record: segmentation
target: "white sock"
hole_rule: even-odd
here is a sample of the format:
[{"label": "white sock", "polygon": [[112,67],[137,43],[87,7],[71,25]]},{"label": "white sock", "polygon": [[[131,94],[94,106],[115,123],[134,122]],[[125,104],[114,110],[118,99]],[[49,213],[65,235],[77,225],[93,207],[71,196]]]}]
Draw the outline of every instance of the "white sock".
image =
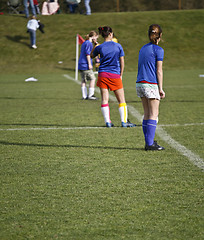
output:
[{"label": "white sock", "polygon": [[121,122],[122,122],[126,123],[127,121],[128,116],[127,107],[126,103],[122,103],[120,104],[119,105],[119,113],[121,118]]},{"label": "white sock", "polygon": [[94,92],[95,88],[89,88],[89,97],[93,96],[94,94]]},{"label": "white sock", "polygon": [[101,110],[104,118],[105,124],[107,122],[111,122],[110,117],[110,113],[109,104],[102,104],[101,106]]},{"label": "white sock", "polygon": [[86,87],[81,87],[82,94],[82,98],[87,98],[87,87],[85,86]]}]

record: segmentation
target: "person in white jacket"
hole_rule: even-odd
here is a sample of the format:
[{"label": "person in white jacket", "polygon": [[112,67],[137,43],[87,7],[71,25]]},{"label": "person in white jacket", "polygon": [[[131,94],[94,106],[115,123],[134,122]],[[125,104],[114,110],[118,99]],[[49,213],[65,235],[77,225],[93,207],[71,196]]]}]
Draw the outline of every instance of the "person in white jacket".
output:
[{"label": "person in white jacket", "polygon": [[32,16],[30,20],[28,21],[27,26],[28,31],[30,34],[31,48],[35,49],[37,48],[36,43],[36,31],[39,27],[39,25],[38,21],[37,21],[35,16]]}]

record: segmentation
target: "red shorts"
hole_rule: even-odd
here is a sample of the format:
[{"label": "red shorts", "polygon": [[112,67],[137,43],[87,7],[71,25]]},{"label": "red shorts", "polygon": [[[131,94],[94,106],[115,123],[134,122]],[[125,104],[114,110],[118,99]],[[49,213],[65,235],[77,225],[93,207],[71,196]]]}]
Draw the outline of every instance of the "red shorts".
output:
[{"label": "red shorts", "polygon": [[109,90],[113,91],[123,88],[123,84],[121,78],[116,78],[118,79],[103,77],[98,77],[97,86],[100,88],[111,89]]}]

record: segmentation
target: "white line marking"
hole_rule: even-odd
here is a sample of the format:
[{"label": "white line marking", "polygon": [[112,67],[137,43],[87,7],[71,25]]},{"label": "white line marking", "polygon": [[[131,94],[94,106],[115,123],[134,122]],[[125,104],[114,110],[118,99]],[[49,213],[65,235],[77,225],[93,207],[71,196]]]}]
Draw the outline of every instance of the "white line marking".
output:
[{"label": "white line marking", "polygon": [[[163,126],[158,125],[157,128],[156,134],[164,141],[183,155],[187,157],[194,165],[198,167],[204,171],[204,160],[199,156],[196,154],[192,152],[184,146],[182,145],[178,142],[173,139],[162,127]],[[141,122],[142,116],[133,106],[129,105],[127,105],[129,111],[132,115],[134,117],[140,122]],[[64,77],[76,82],[81,85],[80,81],[76,80],[70,76],[66,74]],[[110,97],[111,100],[116,102],[116,98],[114,98],[111,94]],[[96,88],[97,92],[99,92],[98,88],[97,90]]]},{"label": "white line marking", "polygon": [[204,171],[204,162],[202,158],[185,147],[175,140],[168,134],[167,133],[162,127],[158,126],[157,129],[157,136],[158,134],[160,138],[166,142],[173,148],[180,152],[180,153],[188,158],[194,165],[198,167]]},{"label": "white line marking", "polygon": [[[23,128],[1,128],[0,131],[23,131],[40,130],[78,130],[95,129],[103,129],[107,127],[103,126],[100,127],[98,126],[93,127],[85,126],[81,127],[44,127],[38,128],[40,127]],[[190,124],[166,124],[158,125],[158,127],[178,127],[193,126],[197,126],[204,125],[204,123],[192,123]],[[135,109],[130,110],[130,108],[133,106],[128,106],[129,108],[129,112],[135,117],[134,115],[136,110]],[[116,126],[115,126],[114,128],[121,128]]]}]

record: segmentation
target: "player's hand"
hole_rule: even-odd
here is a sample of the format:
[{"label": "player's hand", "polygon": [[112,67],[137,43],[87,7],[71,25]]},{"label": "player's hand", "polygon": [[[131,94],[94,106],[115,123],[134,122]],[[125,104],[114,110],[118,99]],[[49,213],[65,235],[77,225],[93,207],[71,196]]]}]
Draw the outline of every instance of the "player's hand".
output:
[{"label": "player's hand", "polygon": [[89,70],[92,70],[93,68],[93,66],[91,65],[89,65]]},{"label": "player's hand", "polygon": [[165,92],[162,90],[159,91],[159,92],[161,99],[165,98]]}]

